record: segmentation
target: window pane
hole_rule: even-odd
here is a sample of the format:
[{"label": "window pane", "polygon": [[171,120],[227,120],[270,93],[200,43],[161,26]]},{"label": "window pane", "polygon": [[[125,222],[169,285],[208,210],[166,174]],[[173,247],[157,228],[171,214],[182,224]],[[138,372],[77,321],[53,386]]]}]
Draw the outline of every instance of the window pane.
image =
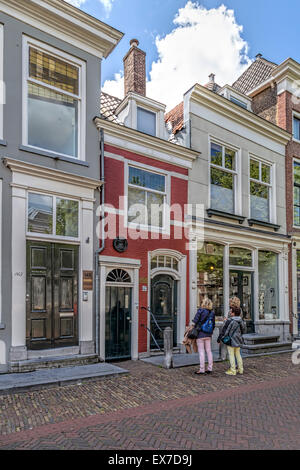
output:
[{"label": "window pane", "polygon": [[232,266],[236,266],[251,267],[252,265],[252,252],[249,250],[241,248],[233,247],[234,248],[230,248],[229,263]]},{"label": "window pane", "polygon": [[129,184],[143,187],[163,192],[165,192],[165,176],[154,173],[149,172],[132,167],[129,167]]},{"label": "window pane", "polygon": [[300,120],[295,117],[293,119],[294,134],[294,138],[298,140],[300,140]]},{"label": "window pane", "polygon": [[254,160],[250,160],[250,176],[252,179],[256,179],[259,180],[259,162],[258,162]]},{"label": "window pane", "polygon": [[247,109],[247,104],[243,102],[232,96],[230,97],[230,101],[231,101],[241,107],[245,109]]},{"label": "window pane", "polygon": [[234,175],[214,168],[211,168],[211,208],[217,210],[230,213],[234,213],[234,193],[233,189],[234,183]]},{"label": "window pane", "polygon": [[300,164],[295,162],[294,165],[294,182],[300,184]]},{"label": "window pane", "polygon": [[42,82],[73,94],[78,95],[79,91],[79,68],[64,61],[32,47],[29,47],[29,77],[38,80]]},{"label": "window pane", "polygon": [[57,198],[56,203],[56,235],[77,238],[78,236],[78,224],[79,206],[78,201],[72,201],[70,200]]},{"label": "window pane", "polygon": [[28,89],[29,94],[28,99],[28,144],[33,146],[73,157],[78,157],[78,150],[77,146],[78,138],[78,102],[75,100],[62,94],[54,92],[41,86],[29,84]]},{"label": "window pane", "polygon": [[270,166],[262,164],[262,181],[266,183],[270,184],[271,180],[271,170]]},{"label": "window pane", "polygon": [[222,147],[219,145],[212,143],[211,146],[211,163],[217,165],[222,166]]},{"label": "window pane", "polygon": [[235,158],[236,152],[232,150],[226,148],[225,151],[225,168],[232,170],[235,170]]},{"label": "window pane", "polygon": [[133,188],[128,188],[128,222],[133,222],[139,224],[146,225],[147,223],[146,197],[145,191],[140,190]]},{"label": "window pane", "polygon": [[258,256],[259,280],[259,319],[271,320],[279,318],[278,297],[278,272],[277,255],[274,253],[266,251],[259,251]]},{"label": "window pane", "polygon": [[223,246],[213,243],[205,242],[203,246],[198,248],[197,259],[197,305],[199,308],[204,297],[209,297],[213,303],[214,310],[217,316],[223,316],[224,313],[223,308],[223,253],[224,251]]},{"label": "window pane", "polygon": [[151,263],[151,269],[153,269],[157,268],[158,259],[159,258],[156,257],[152,258]]},{"label": "window pane", "polygon": [[29,193],[28,200],[28,231],[34,233],[53,234],[53,198],[49,196],[40,195],[40,194]]},{"label": "window pane", "polygon": [[164,197],[163,195],[151,193],[147,193],[147,201],[148,221],[148,225],[154,227],[163,227],[163,215]]},{"label": "window pane", "polygon": [[300,226],[300,207],[298,206],[294,206],[294,225],[296,226]]},{"label": "window pane", "polygon": [[137,129],[140,131],[150,135],[155,136],[156,134],[156,114],[152,112],[145,110],[141,108],[137,108]]},{"label": "window pane", "polygon": [[263,185],[254,182],[250,182],[251,204],[251,218],[258,220],[269,222],[269,188]]}]

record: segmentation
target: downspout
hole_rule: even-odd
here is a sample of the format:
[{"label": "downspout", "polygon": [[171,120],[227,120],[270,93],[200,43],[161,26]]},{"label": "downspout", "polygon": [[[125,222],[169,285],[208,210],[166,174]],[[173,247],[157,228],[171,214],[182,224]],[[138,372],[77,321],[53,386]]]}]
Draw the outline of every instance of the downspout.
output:
[{"label": "downspout", "polygon": [[100,247],[96,250],[95,255],[95,281],[96,285],[95,292],[95,298],[96,306],[95,310],[96,314],[96,332],[95,336],[96,346],[96,353],[99,358],[100,352],[99,330],[100,328],[100,286],[99,263],[99,256],[105,248],[104,227],[104,223],[105,211],[104,207],[105,201],[105,181],[104,158],[104,133],[103,129],[100,129],[100,179],[102,183],[101,187],[100,200],[101,214],[100,218],[101,224],[101,243]]}]

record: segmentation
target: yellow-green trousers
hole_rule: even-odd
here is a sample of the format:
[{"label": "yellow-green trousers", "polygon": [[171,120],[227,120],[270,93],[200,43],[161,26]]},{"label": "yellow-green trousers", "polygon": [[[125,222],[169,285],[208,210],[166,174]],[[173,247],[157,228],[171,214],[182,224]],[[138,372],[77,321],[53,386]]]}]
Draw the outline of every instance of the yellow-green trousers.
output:
[{"label": "yellow-green trousers", "polygon": [[243,361],[240,352],[240,348],[236,347],[227,346],[229,359],[230,363],[230,371],[234,374],[236,374],[236,362],[237,360],[238,369],[239,373],[243,373]]}]

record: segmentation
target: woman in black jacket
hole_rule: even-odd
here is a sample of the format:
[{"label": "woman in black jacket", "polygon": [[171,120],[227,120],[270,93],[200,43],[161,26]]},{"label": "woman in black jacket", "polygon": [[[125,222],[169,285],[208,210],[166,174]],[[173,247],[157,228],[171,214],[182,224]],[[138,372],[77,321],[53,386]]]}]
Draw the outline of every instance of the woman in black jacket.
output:
[{"label": "woman in black jacket", "polygon": [[206,372],[208,374],[212,373],[213,367],[213,357],[211,347],[211,342],[212,334],[201,331],[201,326],[205,323],[207,319],[211,319],[213,323],[213,330],[215,327],[215,315],[213,311],[213,304],[211,300],[206,298],[202,301],[201,308],[197,312],[193,322],[194,325],[199,328],[199,332],[197,340],[197,344],[198,348],[200,364],[200,370],[194,373],[201,375],[205,374],[205,351],[206,351],[208,362],[208,368]]}]

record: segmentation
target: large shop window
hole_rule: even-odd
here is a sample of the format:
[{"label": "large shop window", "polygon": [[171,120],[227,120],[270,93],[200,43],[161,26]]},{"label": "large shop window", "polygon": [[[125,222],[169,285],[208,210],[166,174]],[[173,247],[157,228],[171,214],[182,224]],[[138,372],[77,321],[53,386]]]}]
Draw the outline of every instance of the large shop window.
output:
[{"label": "large shop window", "polygon": [[83,120],[83,71],[84,65],[71,57],[64,55],[60,58],[60,52],[46,49],[44,45],[39,47],[38,43],[27,40],[26,45],[26,59],[27,63],[25,81],[26,93],[24,107],[27,111],[24,117],[26,127],[24,144],[40,149],[83,160],[81,145],[84,131]]},{"label": "large shop window", "polygon": [[252,258],[252,252],[253,251],[242,248],[231,247],[229,253],[229,264],[232,266],[237,267],[252,267],[253,263]]},{"label": "large shop window", "polygon": [[164,218],[166,195],[166,178],[164,175],[147,171],[134,167],[129,167],[128,192],[128,222],[149,227],[163,228],[165,224]]},{"label": "large shop window", "polygon": [[275,253],[267,251],[259,251],[258,254],[259,286],[259,320],[270,320],[279,319],[278,290],[278,255]]},{"label": "large shop window", "polygon": [[300,226],[300,162],[294,162],[294,225],[296,226]]},{"label": "large shop window", "polygon": [[45,195],[36,193],[29,193],[28,198],[28,233],[33,234],[39,234],[78,239],[79,235],[79,205],[78,201],[71,200],[58,197]]},{"label": "large shop window", "polygon": [[211,143],[210,170],[210,175],[211,183],[210,187],[211,207],[213,209],[233,214],[235,211],[235,190],[237,173],[236,168],[237,161],[236,151],[221,145],[215,143]]},{"label": "large shop window", "polygon": [[266,222],[270,222],[270,211],[271,187],[271,166],[254,159],[250,159],[250,190],[251,212],[251,218],[262,221]]},{"label": "large shop window", "polygon": [[207,296],[212,300],[216,316],[224,316],[223,285],[223,273],[224,251],[224,247],[215,243],[205,242],[202,247],[199,247],[197,255],[197,306],[200,307],[203,298]]}]

